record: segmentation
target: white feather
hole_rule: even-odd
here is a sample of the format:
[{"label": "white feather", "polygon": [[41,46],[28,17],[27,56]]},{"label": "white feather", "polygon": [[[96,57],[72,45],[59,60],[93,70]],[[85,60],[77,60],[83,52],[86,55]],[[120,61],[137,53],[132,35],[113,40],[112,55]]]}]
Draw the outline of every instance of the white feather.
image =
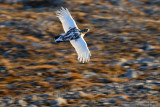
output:
[{"label": "white feather", "polygon": [[60,12],[58,13],[57,14],[57,18],[58,16],[62,24],[63,28],[65,32],[66,34],[68,30],[69,32],[70,28],[76,27],[78,30],[78,28],[74,20],[70,14],[68,10],[69,9],[65,9],[63,8],[57,12]]},{"label": "white feather", "polygon": [[[78,59],[81,63],[82,60],[83,64],[86,60],[86,62],[90,60],[90,57],[91,55],[86,43],[82,36],[78,39],[76,40],[71,40],[70,42],[75,49],[78,55]],[[60,20],[62,24],[63,28],[66,34],[70,29],[70,28],[74,28],[75,26],[78,30],[78,28],[74,20],[68,10],[69,9],[64,9],[62,6],[61,10],[57,11],[60,13],[57,13],[57,16]]]}]

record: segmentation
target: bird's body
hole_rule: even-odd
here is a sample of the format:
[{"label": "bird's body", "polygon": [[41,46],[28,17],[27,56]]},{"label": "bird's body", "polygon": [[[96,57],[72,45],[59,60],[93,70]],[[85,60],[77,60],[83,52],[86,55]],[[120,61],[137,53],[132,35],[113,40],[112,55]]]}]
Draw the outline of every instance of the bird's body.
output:
[{"label": "bird's body", "polygon": [[84,29],[79,31],[76,27],[72,28],[66,33],[66,34],[58,36],[55,37],[55,41],[58,42],[63,42],[72,40],[76,40],[80,38],[82,36],[83,37],[88,31],[88,29]]},{"label": "bird's body", "polygon": [[76,39],[80,38],[81,35],[78,29],[77,30],[75,26],[74,28],[71,28],[66,34],[55,37],[55,41],[57,42],[61,42],[73,40],[78,40]]},{"label": "bird's body", "polygon": [[57,13],[57,16],[60,20],[64,29],[65,33],[64,35],[56,36],[55,38],[55,42],[59,42],[70,41],[70,42],[75,49],[78,55],[78,61],[79,59],[81,63],[82,60],[83,64],[86,60],[86,62],[89,61],[89,57],[91,56],[90,52],[84,39],[83,40],[83,36],[88,32],[88,29],[79,30],[74,20],[67,9],[62,8],[59,12],[58,10],[59,13]]}]

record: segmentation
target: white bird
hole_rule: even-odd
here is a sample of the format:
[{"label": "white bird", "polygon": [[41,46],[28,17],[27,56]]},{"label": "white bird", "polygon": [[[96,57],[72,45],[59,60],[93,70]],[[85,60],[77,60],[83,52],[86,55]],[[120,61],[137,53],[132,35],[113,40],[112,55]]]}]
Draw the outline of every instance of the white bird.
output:
[{"label": "white bird", "polygon": [[79,30],[74,20],[69,12],[67,8],[65,10],[63,7],[58,11],[57,16],[60,20],[62,24],[64,30],[66,34],[58,36],[55,37],[55,42],[57,42],[70,41],[70,42],[75,49],[78,55],[78,59],[79,61],[84,63],[85,62],[89,61],[90,59],[91,54],[83,37],[89,30],[90,29],[87,29]]}]

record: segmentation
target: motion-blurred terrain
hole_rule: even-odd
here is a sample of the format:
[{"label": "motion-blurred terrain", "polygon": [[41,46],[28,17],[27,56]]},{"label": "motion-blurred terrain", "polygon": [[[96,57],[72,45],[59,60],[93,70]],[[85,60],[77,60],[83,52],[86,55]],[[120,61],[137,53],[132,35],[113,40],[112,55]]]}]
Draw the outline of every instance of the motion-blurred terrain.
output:
[{"label": "motion-blurred terrain", "polygon": [[[28,107],[56,107],[61,106],[70,107],[74,106],[79,107],[96,107],[119,106],[125,107],[141,105],[141,107],[156,107],[160,106],[160,0],[76,0],[69,0],[65,1],[61,0],[51,2],[51,0],[14,0],[10,0],[1,0],[0,3],[0,103],[0,107],[19,107],[23,106]],[[76,52],[69,42],[66,43],[54,44],[54,37],[64,32],[61,24],[58,18],[55,16],[56,10],[60,9],[61,6],[68,8],[80,29],[89,28],[90,32],[84,37],[87,43],[92,55],[90,62],[83,64],[78,62]]]}]

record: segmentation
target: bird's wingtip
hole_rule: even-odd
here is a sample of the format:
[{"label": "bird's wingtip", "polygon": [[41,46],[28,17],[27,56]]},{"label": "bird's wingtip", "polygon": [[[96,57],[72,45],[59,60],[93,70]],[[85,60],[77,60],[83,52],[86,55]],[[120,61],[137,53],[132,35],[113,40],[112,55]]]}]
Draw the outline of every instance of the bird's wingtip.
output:
[{"label": "bird's wingtip", "polygon": [[86,63],[90,61],[90,56],[91,56],[90,52],[85,52],[87,53],[82,53],[82,54],[77,56],[79,57],[76,59],[78,59],[80,63]]},{"label": "bird's wingtip", "polygon": [[70,15],[70,14],[67,8],[61,7],[59,10],[58,9],[56,14],[58,18],[59,16],[59,18],[62,17]]}]

